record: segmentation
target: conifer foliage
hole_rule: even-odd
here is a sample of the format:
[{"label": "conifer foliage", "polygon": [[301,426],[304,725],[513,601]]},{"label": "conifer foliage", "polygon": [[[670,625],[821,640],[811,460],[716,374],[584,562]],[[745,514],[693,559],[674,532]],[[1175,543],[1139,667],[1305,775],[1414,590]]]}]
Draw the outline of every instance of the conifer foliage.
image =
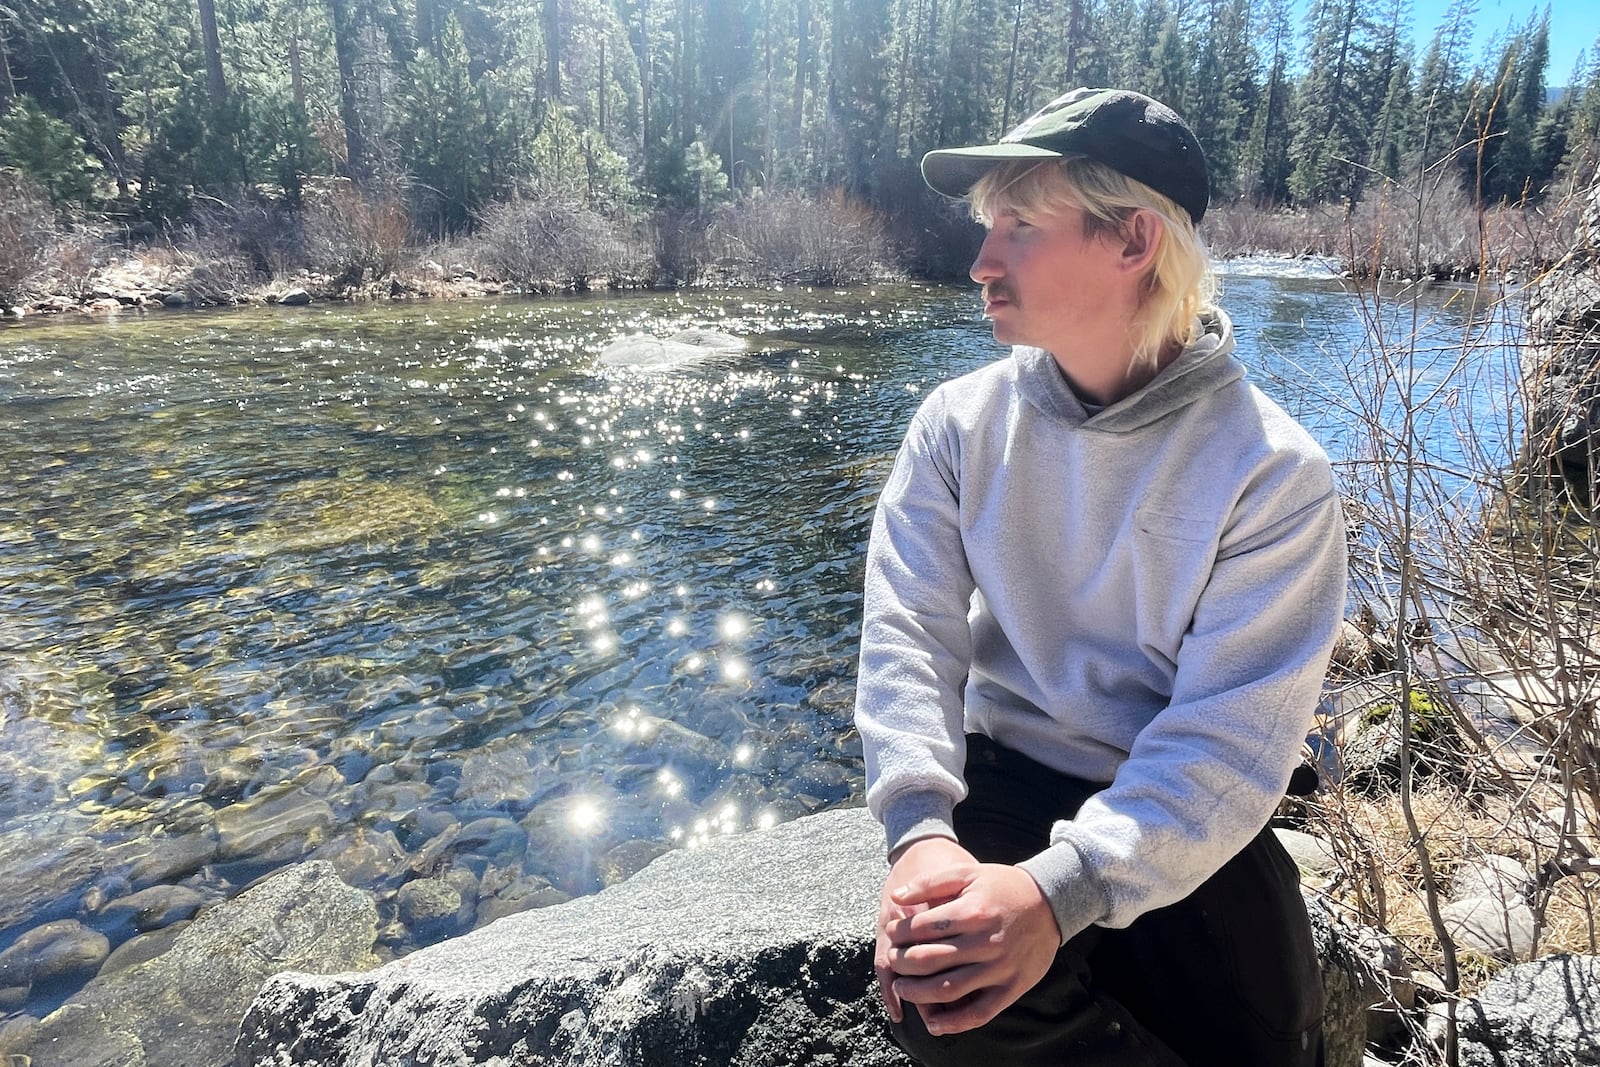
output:
[{"label": "conifer foliage", "polygon": [[1357,205],[1377,183],[1442,166],[1478,205],[1537,202],[1557,182],[1591,177],[1600,147],[1600,50],[1592,50],[1574,71],[1549,71],[1549,14],[1536,14],[1472,54],[1476,0],[1455,0],[1420,56],[1412,44],[1410,0],[1076,0],[191,0],[0,0],[0,168],[46,192],[52,204],[168,224],[182,223],[202,200],[270,199],[297,210],[310,189],[346,184],[405,203],[418,230],[438,237],[475,231],[492,207],[553,194],[611,217],[665,208],[708,218],[720,204],[758,192],[843,195],[894,216],[934,207],[915,184],[915,162],[931,147],[995,136],[1065,87],[1109,83],[1147,91],[1190,115],[1213,163],[1216,197],[1268,206]]}]

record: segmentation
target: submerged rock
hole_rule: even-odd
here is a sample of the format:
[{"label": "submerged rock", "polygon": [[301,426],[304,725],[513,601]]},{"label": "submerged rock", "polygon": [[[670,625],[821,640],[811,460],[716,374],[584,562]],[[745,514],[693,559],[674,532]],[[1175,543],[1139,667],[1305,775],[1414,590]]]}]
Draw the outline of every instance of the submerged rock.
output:
[{"label": "submerged rock", "polygon": [[341,883],[327,863],[308,863],[273,876],[233,900],[212,908],[182,930],[167,951],[150,959],[98,976],[63,1006],[0,1047],[0,1055],[29,1056],[35,1064],[160,1064],[164,1067],[212,1067],[227,1060],[238,1020],[254,992],[269,975],[288,968],[324,972],[372,966],[378,916],[371,896]]},{"label": "submerged rock", "polygon": [[110,945],[105,935],[86,927],[76,920],[67,919],[43,924],[24,933],[9,947],[0,954],[0,986],[22,987],[81,981],[93,975],[109,955]]},{"label": "submerged rock", "polygon": [[640,334],[615,338],[600,351],[599,360],[602,365],[647,370],[663,370],[694,363],[710,358],[743,352],[749,347],[743,339],[721,332],[703,329],[689,329],[661,338]]}]

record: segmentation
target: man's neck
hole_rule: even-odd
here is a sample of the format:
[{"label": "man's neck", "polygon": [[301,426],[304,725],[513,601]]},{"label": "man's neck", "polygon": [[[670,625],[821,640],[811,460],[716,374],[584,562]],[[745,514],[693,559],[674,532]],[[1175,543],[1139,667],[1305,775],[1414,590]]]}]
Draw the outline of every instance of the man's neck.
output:
[{"label": "man's neck", "polygon": [[1154,364],[1132,370],[1133,354],[1129,349],[1112,360],[1099,353],[1093,358],[1080,360],[1052,351],[1052,355],[1075,393],[1085,402],[1102,407],[1109,406],[1143,388],[1182,353],[1183,347],[1174,341],[1165,348]]}]

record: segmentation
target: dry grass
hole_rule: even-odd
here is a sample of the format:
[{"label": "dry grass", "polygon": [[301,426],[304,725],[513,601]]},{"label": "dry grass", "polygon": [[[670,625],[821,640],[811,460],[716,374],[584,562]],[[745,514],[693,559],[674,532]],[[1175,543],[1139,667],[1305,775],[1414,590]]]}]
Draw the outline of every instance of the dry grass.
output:
[{"label": "dry grass", "polygon": [[[1334,843],[1341,860],[1340,871],[1319,891],[1335,910],[1353,922],[1385,930],[1401,943],[1412,965],[1442,977],[1441,948],[1427,904],[1426,880],[1398,795],[1366,799],[1335,790],[1308,810],[1308,830]],[[1550,857],[1550,847],[1538,843],[1519,798],[1473,793],[1453,785],[1419,789],[1410,796],[1413,813],[1427,840],[1436,888],[1447,890],[1456,872],[1491,856],[1510,857],[1535,874]],[[1535,889],[1534,904],[1542,916],[1538,954],[1600,952],[1596,934],[1596,911],[1600,906],[1600,874],[1582,873],[1552,877]],[[1505,962],[1478,957],[1462,967],[1459,994],[1471,996]]]}]

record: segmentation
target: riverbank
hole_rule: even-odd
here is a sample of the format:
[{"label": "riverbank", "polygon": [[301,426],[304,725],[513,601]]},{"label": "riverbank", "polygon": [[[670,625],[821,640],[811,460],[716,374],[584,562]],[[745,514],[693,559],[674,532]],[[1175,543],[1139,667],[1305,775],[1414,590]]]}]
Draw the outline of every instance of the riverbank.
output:
[{"label": "riverbank", "polygon": [[[0,206],[0,247],[0,319],[201,307],[464,298],[517,294],[718,287],[835,286],[900,278],[962,280],[979,234],[958,205],[946,204],[931,229],[899,234],[895,222],[839,198],[777,193],[747,199],[708,215],[618,221],[572,205],[519,202],[499,206],[471,236],[418,244],[399,204],[336,187],[294,212],[261,204],[217,208],[175,231],[108,225],[88,218],[67,226],[52,222],[43,203]],[[1479,211],[1459,192],[1392,185],[1352,209],[1266,210],[1243,204],[1219,204],[1209,214],[1202,232],[1217,258],[1270,257],[1331,262],[1345,276],[1418,281],[1526,280],[1544,271],[1574,242],[1581,225],[1581,196],[1550,196],[1538,211],[1512,206]]]}]

